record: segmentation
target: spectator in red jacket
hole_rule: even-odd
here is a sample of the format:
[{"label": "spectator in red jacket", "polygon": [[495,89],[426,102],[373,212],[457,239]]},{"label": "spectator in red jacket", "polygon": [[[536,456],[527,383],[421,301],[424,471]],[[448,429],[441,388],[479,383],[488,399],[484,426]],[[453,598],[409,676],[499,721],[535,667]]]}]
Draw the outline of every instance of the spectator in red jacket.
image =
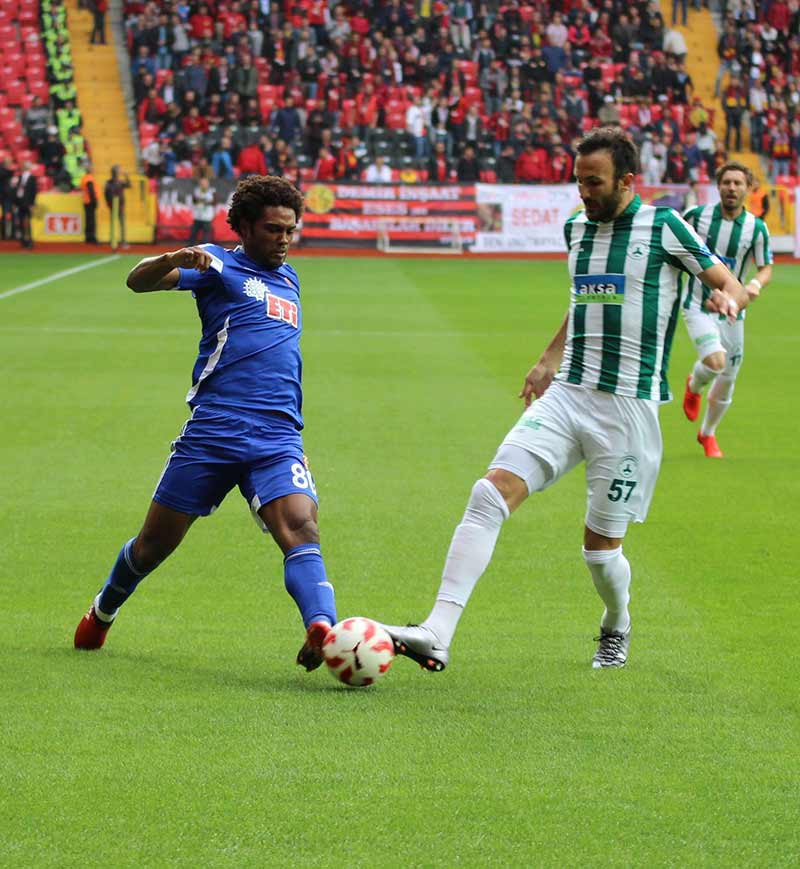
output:
[{"label": "spectator in red jacket", "polygon": [[198,41],[209,40],[213,37],[214,31],[214,22],[212,17],[209,13],[209,7],[205,4],[201,4],[196,13],[189,18],[189,22],[190,34],[193,39]]},{"label": "spectator in red jacket", "polygon": [[532,142],[528,141],[525,145],[523,150],[518,157],[515,166],[515,177],[518,182],[527,183],[541,183],[545,174],[545,168],[546,152],[541,148],[535,148]]},{"label": "spectator in red jacket", "polygon": [[237,162],[237,166],[241,177],[245,177],[249,175],[267,175],[267,169],[265,157],[258,143],[255,142],[241,149]]},{"label": "spectator in red jacket", "polygon": [[577,65],[588,57],[591,38],[591,34],[589,28],[586,23],[583,13],[578,13],[575,18],[575,23],[568,28],[568,44],[572,49],[573,62]]},{"label": "spectator in red jacket", "polygon": [[145,99],[141,102],[137,111],[137,118],[140,124],[143,122],[159,124],[166,112],[166,105],[164,101],[158,94],[155,88],[150,88]]},{"label": "spectator in red jacket", "polygon": [[548,159],[546,167],[546,176],[544,180],[548,183],[555,184],[568,183],[573,181],[572,173],[573,171],[573,160],[571,156],[562,145],[558,144],[554,146],[552,155]]},{"label": "spectator in red jacket", "polygon": [[767,19],[770,24],[775,27],[778,33],[788,33],[791,19],[791,14],[788,3],[784,0],[774,0],[769,7]]},{"label": "spectator in red jacket", "polygon": [[336,159],[327,147],[321,146],[319,150],[319,155],[313,170],[313,176],[316,181],[333,181],[336,177]]},{"label": "spectator in red jacket", "polygon": [[187,137],[199,135],[204,135],[208,132],[209,128],[208,122],[205,117],[200,114],[199,106],[194,105],[190,107],[188,114],[184,118],[182,122],[182,127],[183,131]]},{"label": "spectator in red jacket", "polygon": [[433,183],[444,183],[450,180],[451,164],[448,159],[445,141],[441,140],[436,142],[433,153],[428,162],[428,180]]}]

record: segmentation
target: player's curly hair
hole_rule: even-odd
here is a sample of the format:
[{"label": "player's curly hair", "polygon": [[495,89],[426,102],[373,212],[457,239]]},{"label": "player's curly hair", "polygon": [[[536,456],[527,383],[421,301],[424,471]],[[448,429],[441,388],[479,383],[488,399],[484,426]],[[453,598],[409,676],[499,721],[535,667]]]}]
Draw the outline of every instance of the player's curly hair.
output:
[{"label": "player's curly hair", "polygon": [[633,141],[623,130],[613,127],[600,127],[588,131],[580,140],[576,148],[578,155],[587,155],[600,150],[608,150],[611,155],[614,170],[615,182],[629,173],[637,174],[639,167],[638,151]]},{"label": "player's curly hair", "polygon": [[226,221],[238,235],[243,220],[251,224],[261,218],[264,207],[288,207],[294,211],[297,221],[302,216],[304,203],[302,193],[283,177],[269,175],[265,176],[253,175],[241,180],[235,189]]}]

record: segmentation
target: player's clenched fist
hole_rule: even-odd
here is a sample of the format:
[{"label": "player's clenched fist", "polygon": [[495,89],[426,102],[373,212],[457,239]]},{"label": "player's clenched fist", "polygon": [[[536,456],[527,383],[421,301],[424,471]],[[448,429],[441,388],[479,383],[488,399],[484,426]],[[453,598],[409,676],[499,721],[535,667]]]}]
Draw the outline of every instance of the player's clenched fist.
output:
[{"label": "player's clenched fist", "polygon": [[718,289],[713,289],[705,304],[706,310],[713,313],[717,313],[727,317],[729,320],[734,321],[739,313],[739,307],[734,299]]},{"label": "player's clenched fist", "polygon": [[204,249],[197,247],[187,247],[171,253],[168,256],[173,267],[192,268],[200,272],[205,272],[210,266],[212,259],[210,254]]}]

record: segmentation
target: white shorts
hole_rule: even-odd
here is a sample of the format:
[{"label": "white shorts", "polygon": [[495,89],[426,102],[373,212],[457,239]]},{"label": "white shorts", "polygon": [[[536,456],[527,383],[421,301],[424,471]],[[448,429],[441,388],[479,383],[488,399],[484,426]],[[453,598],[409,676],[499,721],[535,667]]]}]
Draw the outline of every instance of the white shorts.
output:
[{"label": "white shorts", "polygon": [[723,351],[726,355],[726,373],[737,372],[743,358],[744,340],[744,319],[738,319],[732,323],[725,319],[720,319],[718,315],[692,308],[681,310],[689,334],[701,361],[712,353]]},{"label": "white shorts", "polygon": [[587,503],[585,523],[593,532],[612,538],[623,538],[630,522],[643,522],[646,518],[658,475],[662,452],[662,441],[658,418],[658,404],[652,401],[628,397],[554,381],[542,397],[529,407],[507,435],[490,467],[508,470],[520,476],[519,464],[503,460],[509,446],[519,447],[546,464],[551,474],[542,488],[547,488],[581,461],[586,461]]}]

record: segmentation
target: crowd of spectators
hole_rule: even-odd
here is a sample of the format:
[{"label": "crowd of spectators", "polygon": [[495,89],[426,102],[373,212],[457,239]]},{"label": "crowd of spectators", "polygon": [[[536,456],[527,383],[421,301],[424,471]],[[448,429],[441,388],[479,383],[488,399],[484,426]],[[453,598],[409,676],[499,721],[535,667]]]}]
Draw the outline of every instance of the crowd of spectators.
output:
[{"label": "crowd of spectators", "polygon": [[267,171],[298,179],[490,180],[536,183],[570,180],[575,142],[583,131],[598,124],[617,124],[629,130],[642,149],[643,175],[651,182],[705,180],[725,158],[725,145],[714,136],[711,112],[695,95],[685,62],[686,47],[678,30],[667,30],[655,0],[557,0],[552,4],[503,0],[502,5],[461,0],[353,0],[330,7],[326,0],[218,0],[128,2],[125,8],[132,76],[144,160],[149,176],[221,176]]},{"label": "crowd of spectators", "polygon": [[722,10],[722,29],[717,48],[720,64],[715,90],[721,99],[726,121],[726,140],[739,150],[745,114],[749,120],[750,148],[767,157],[773,179],[798,173],[797,156],[800,149],[800,5],[794,0],[764,0],[758,3],[753,0],[738,0],[724,4]]}]

